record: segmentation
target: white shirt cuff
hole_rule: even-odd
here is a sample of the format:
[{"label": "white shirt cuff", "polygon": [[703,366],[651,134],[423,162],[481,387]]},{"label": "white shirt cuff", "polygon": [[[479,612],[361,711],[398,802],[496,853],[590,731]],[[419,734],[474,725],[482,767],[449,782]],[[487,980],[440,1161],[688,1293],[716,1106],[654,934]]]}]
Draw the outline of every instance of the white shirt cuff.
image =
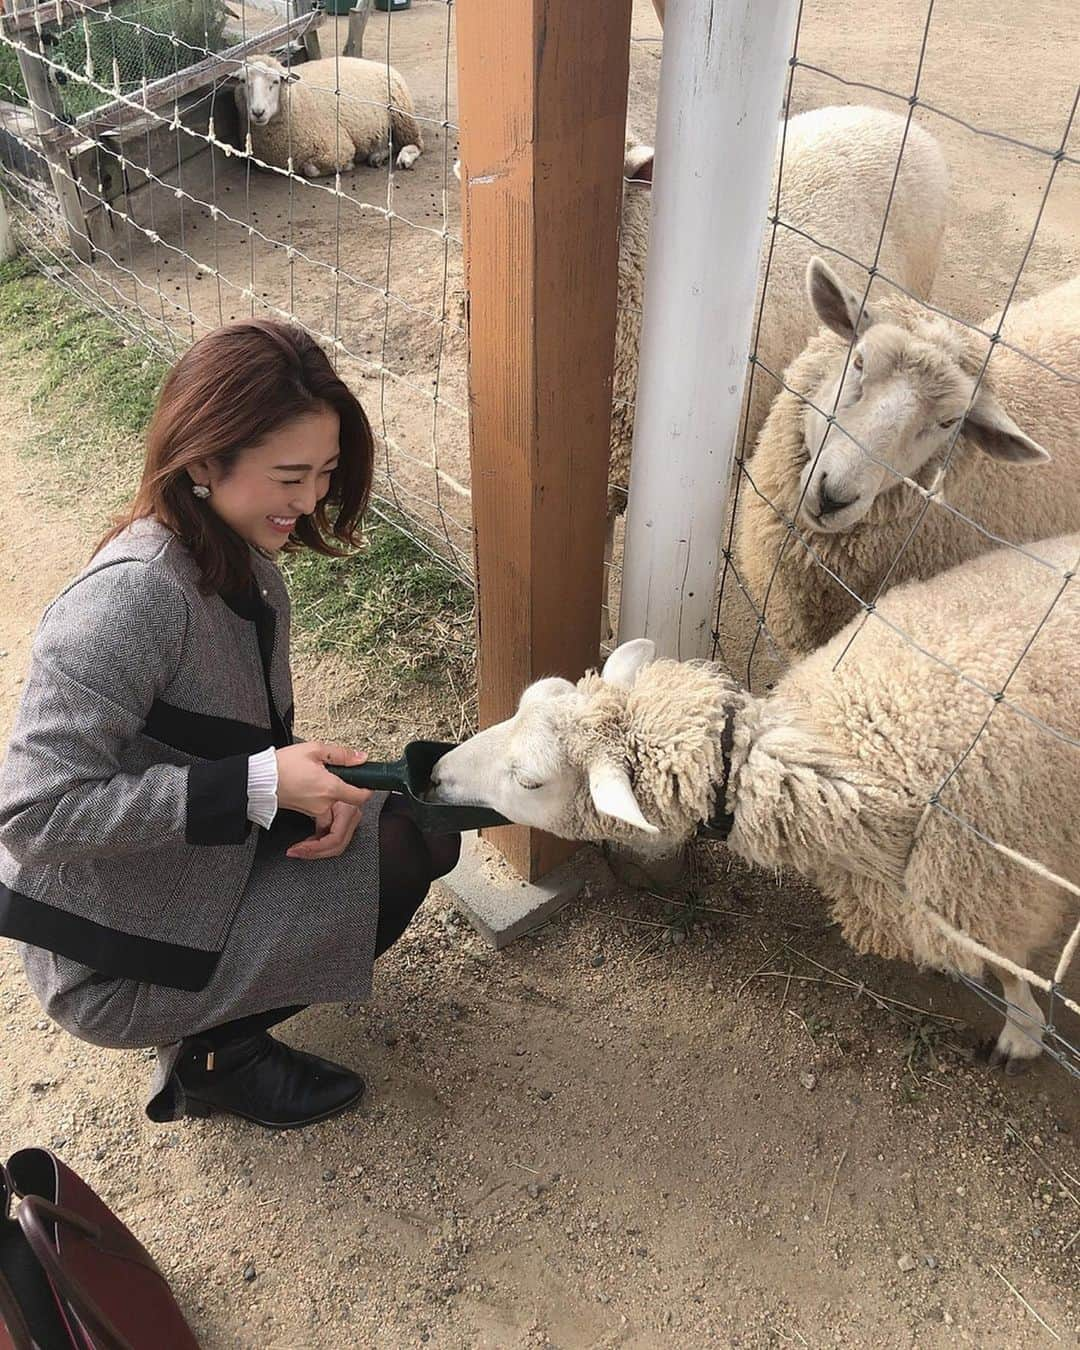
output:
[{"label": "white shirt cuff", "polygon": [[264,829],[269,829],[276,815],[278,807],[277,796],[278,775],[275,748],[271,747],[248,758],[248,819]]}]

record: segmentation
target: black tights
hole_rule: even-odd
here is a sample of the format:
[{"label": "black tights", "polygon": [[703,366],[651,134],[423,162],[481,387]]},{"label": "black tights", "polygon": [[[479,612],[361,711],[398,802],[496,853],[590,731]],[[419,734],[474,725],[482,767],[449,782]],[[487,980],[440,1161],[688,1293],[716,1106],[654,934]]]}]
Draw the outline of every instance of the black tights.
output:
[{"label": "black tights", "polygon": [[[460,834],[431,835],[419,829],[400,795],[392,794],[385,801],[379,820],[379,911],[374,952],[376,960],[401,937],[425,898],[432,882],[445,875],[456,866],[460,852]],[[302,1011],[306,1005],[294,1005],[242,1017],[200,1033],[199,1039],[218,1045],[263,1032]]]}]

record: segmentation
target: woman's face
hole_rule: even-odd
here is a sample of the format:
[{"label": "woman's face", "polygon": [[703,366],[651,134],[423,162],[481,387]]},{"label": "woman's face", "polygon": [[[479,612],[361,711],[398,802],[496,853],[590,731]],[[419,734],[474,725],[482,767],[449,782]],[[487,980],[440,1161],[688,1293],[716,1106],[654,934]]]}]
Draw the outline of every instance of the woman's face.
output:
[{"label": "woman's face", "polygon": [[214,461],[205,461],[189,469],[193,482],[208,485],[212,491],[205,503],[248,543],[272,554],[287,542],[300,516],[311,514],[329,489],[331,474],[339,460],[339,416],[333,409],[325,408],[293,420],[248,449],[241,451],[226,476]]}]

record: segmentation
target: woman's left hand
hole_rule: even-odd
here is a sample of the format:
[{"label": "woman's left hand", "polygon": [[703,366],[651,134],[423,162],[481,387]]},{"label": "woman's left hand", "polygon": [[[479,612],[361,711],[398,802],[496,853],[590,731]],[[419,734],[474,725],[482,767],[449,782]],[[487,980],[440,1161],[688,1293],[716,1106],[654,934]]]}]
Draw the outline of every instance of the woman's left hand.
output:
[{"label": "woman's left hand", "polygon": [[286,856],[304,860],[311,860],[335,857],[343,853],[350,843],[363,815],[363,808],[338,801],[333,804],[329,812],[315,820],[315,832],[309,837],[288,848]]}]

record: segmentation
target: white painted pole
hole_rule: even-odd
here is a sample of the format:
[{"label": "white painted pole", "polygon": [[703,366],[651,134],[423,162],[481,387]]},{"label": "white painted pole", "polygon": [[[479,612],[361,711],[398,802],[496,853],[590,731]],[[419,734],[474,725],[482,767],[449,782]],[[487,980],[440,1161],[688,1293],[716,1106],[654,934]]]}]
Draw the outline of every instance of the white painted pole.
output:
[{"label": "white painted pole", "polygon": [[660,654],[684,659],[709,655],[715,590],[752,325],[757,272],[776,145],[784,78],[793,38],[797,0],[672,0],[667,7],[660,86],[652,210],[619,623],[619,640],[642,636],[655,640]]},{"label": "white painted pole", "polygon": [[0,190],[0,263],[7,262],[15,256],[16,250],[16,245],[7,209],[4,193]]}]

